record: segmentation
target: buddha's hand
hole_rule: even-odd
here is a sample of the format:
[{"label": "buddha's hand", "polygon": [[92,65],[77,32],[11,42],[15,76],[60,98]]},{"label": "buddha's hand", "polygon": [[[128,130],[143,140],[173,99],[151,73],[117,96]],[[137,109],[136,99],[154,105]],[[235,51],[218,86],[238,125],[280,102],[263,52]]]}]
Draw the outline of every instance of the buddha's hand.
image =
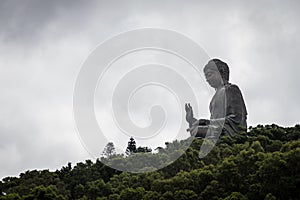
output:
[{"label": "buddha's hand", "polygon": [[193,118],[194,120],[192,105],[191,107],[190,103],[186,104],[185,105],[186,117],[186,121],[190,123],[191,125],[193,122]]}]

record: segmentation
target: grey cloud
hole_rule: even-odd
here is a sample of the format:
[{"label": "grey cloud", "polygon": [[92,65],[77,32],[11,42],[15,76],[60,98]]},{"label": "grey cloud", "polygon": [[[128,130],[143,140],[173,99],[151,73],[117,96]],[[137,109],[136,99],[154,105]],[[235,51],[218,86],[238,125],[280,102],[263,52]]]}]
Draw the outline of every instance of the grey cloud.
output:
[{"label": "grey cloud", "polygon": [[[81,25],[82,22],[86,20],[85,17],[88,16],[88,10],[92,10],[95,1],[61,1],[57,0],[49,1],[27,0],[28,1],[12,0],[5,0],[0,2],[0,24],[1,28],[0,35],[4,43],[9,42],[17,43],[20,45],[24,43],[31,45],[36,42],[40,40],[43,35],[43,30],[52,23],[60,23],[60,21],[65,22],[66,27],[63,32],[75,31],[72,26],[68,26],[68,21],[72,25]],[[60,29],[64,27],[56,27],[58,29]],[[62,30],[55,30],[60,31]]]}]

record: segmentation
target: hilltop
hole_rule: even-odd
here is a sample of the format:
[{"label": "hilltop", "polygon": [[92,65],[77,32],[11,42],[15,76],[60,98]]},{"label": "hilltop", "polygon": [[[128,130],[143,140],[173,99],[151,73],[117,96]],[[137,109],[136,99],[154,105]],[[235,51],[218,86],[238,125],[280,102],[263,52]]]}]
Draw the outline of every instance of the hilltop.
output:
[{"label": "hilltop", "polygon": [[[240,133],[234,137],[222,136],[211,152],[204,159],[199,159],[199,150],[203,140],[196,138],[177,160],[166,167],[153,172],[143,173],[131,173],[118,171],[103,164],[109,158],[99,158],[93,163],[90,159],[72,166],[71,162],[54,172],[47,170],[33,170],[22,173],[17,177],[6,177],[0,183],[0,200],[9,199],[82,199],[113,200],[117,199],[126,200],[143,200],[212,199],[222,199],[226,200],[233,199],[264,199],[268,200],[279,199],[300,199],[299,189],[300,185],[300,124],[293,127],[283,127],[274,124],[262,126],[250,127],[248,131]],[[168,162],[163,154],[168,152],[181,153],[174,151],[177,146],[187,141],[172,141],[166,147],[159,150],[161,155],[155,157],[157,162]],[[109,161],[118,160],[120,155],[114,155]],[[128,156],[123,162],[131,162],[132,157]],[[140,162],[131,164],[139,168]],[[154,156],[150,152],[143,155]]]}]

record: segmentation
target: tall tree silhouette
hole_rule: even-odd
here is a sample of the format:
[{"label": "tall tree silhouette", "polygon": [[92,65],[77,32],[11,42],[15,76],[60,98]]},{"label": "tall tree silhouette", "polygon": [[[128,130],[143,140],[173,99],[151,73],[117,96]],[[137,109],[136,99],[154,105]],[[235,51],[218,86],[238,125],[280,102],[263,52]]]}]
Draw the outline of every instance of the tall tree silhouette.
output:
[{"label": "tall tree silhouette", "polygon": [[115,148],[113,142],[109,142],[105,147],[102,154],[108,158],[112,157],[111,156],[116,154]]},{"label": "tall tree silhouette", "polygon": [[130,155],[136,152],[137,148],[136,150],[136,143],[134,139],[132,138],[134,137],[131,137],[128,143],[128,145],[126,149],[126,152],[124,152],[128,155]]}]

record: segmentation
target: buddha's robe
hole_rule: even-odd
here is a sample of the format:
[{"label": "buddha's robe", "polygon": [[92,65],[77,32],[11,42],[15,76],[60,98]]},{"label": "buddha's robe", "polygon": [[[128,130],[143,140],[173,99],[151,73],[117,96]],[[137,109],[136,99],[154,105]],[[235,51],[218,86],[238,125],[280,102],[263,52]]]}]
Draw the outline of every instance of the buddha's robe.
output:
[{"label": "buddha's robe", "polygon": [[[227,84],[217,89],[210,103],[209,109],[211,114],[210,119],[207,125],[208,127],[211,126],[218,127],[216,130],[221,128],[222,134],[233,136],[241,131],[246,130],[247,126],[247,112],[243,97],[240,90],[237,86],[233,84],[227,83]],[[195,124],[190,129],[191,135],[195,135],[197,137],[205,137],[207,129],[203,125]]]}]

